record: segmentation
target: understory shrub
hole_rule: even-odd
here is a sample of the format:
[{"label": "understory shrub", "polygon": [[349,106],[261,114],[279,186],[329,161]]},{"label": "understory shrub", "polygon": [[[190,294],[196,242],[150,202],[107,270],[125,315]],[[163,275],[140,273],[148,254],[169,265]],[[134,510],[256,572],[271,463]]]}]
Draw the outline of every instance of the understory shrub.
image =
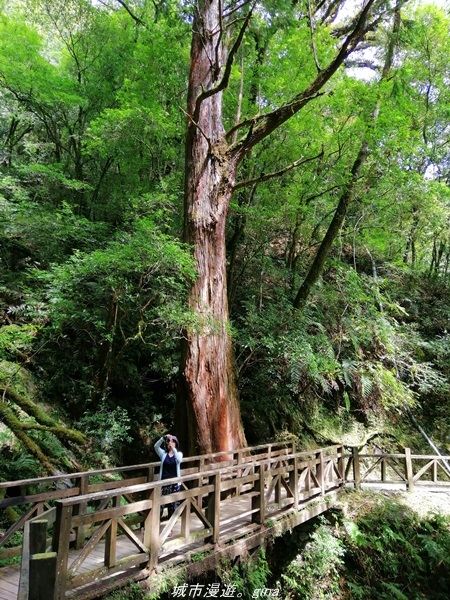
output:
[{"label": "understory shrub", "polygon": [[450,596],[450,517],[437,514],[422,519],[415,511],[379,494],[375,496],[361,494],[358,501],[360,508],[351,511],[356,515],[352,520],[341,520],[335,524],[322,519],[303,548],[283,569],[276,583],[281,590],[280,596],[286,599],[317,600],[345,599],[360,600],[447,600]]}]

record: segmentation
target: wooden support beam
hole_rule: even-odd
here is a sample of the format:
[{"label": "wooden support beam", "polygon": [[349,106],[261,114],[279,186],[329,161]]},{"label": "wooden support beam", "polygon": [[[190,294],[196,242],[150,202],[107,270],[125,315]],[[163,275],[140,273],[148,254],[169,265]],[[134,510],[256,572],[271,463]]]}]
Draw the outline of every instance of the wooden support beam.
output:
[{"label": "wooden support beam", "polygon": [[56,567],[57,563],[57,556],[56,552],[49,552],[47,553],[39,553],[33,554],[30,558],[29,581],[29,587],[28,600],[54,600],[55,596]]},{"label": "wooden support beam", "polygon": [[411,456],[411,448],[405,448],[405,467],[407,486],[408,491],[412,492],[414,489],[414,480],[412,463]]},{"label": "wooden support beam", "polygon": [[359,452],[357,447],[353,447],[352,449],[353,467],[354,485],[356,489],[361,489],[360,461]]}]

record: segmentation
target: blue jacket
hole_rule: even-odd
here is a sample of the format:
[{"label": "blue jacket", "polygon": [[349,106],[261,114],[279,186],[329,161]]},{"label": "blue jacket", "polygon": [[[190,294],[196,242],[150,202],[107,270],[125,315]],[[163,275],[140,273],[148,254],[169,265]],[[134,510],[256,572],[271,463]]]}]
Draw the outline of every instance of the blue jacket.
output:
[{"label": "blue jacket", "polygon": [[[155,450],[160,458],[161,462],[159,474],[160,481],[162,478],[163,464],[167,454],[161,447],[164,442],[164,437],[161,437],[154,446]],[[180,464],[183,457],[183,453],[174,448],[173,453],[176,460],[177,477],[180,477]]]}]

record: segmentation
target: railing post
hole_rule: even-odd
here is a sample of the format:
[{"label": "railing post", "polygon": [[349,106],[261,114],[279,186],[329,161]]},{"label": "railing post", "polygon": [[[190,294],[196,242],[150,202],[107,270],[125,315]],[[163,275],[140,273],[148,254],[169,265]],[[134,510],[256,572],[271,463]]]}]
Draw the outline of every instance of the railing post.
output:
[{"label": "railing post", "polygon": [[299,484],[298,461],[298,457],[294,455],[293,460],[293,470],[289,474],[289,486],[292,491],[294,503],[293,504],[296,509],[298,509],[299,499]]},{"label": "railing post", "polygon": [[156,567],[158,560],[158,554],[160,546],[160,517],[161,495],[161,485],[156,485],[151,494],[152,502],[152,506],[147,516],[144,526],[144,544],[150,551],[149,569],[151,570]]},{"label": "railing post", "polygon": [[147,472],[147,480],[148,482],[152,482],[155,480],[156,472],[155,466],[149,465],[146,470]]},{"label": "railing post", "polygon": [[387,468],[386,461],[383,457],[379,460],[381,460],[381,477],[382,483],[385,483],[387,480]]},{"label": "railing post", "polygon": [[57,554],[56,552],[49,552],[47,553],[37,553],[30,556],[29,575],[29,585],[28,600],[52,600],[56,598],[55,593]]},{"label": "railing post", "polygon": [[44,553],[46,552],[47,538],[48,520],[43,519],[30,522],[30,539],[29,543],[30,549],[30,555]]},{"label": "railing post", "polygon": [[[242,451],[240,448],[237,452],[236,465],[238,466],[242,464]],[[240,478],[242,475],[242,469],[237,469],[236,474],[237,478]],[[236,486],[236,496],[240,496],[240,486]]]},{"label": "railing post", "polygon": [[[199,459],[198,473],[199,471],[200,475],[197,481],[197,487],[201,488],[203,483],[203,478],[201,474],[205,469],[205,460],[203,456],[202,455]],[[203,503],[203,495],[200,493],[197,497],[197,504],[200,510],[202,509]],[[192,481],[192,484],[195,485],[195,481]]]},{"label": "railing post", "polygon": [[255,494],[252,498],[252,510],[257,512],[252,513],[252,522],[256,523],[263,524],[265,520],[265,514],[266,510],[265,503],[265,475],[266,465],[263,463],[255,466],[255,475],[257,475],[256,479],[254,482],[254,490]]},{"label": "railing post", "polygon": [[201,472],[205,470],[205,460],[204,456],[200,456],[199,461],[198,471]]},{"label": "railing post", "polygon": [[311,470],[312,466],[311,463],[311,459],[309,459],[306,468],[306,472],[304,480],[304,491],[307,493],[311,491],[311,487],[312,479]]},{"label": "railing post", "polygon": [[28,590],[28,600],[53,600],[55,592],[56,560],[56,552],[46,552],[48,521],[43,519],[30,522],[29,549],[29,567]]},{"label": "railing post", "polygon": [[[112,518],[110,525],[106,533],[105,543],[105,547],[104,564],[109,568],[115,566],[116,562],[117,533],[118,526],[117,525],[117,518]],[[112,503],[113,507],[117,507],[120,506],[120,496],[115,496]]]},{"label": "railing post", "polygon": [[[282,497],[282,488],[281,479],[283,475],[279,472],[276,476],[275,493],[275,502],[280,508]],[[282,462],[283,461],[279,460],[275,463],[275,468],[279,470],[281,468]],[[271,463],[269,463],[269,471],[271,468]]]},{"label": "railing post", "polygon": [[323,450],[316,453],[316,459],[319,458],[320,462],[316,466],[316,477],[319,483],[321,491],[321,496],[324,497],[325,495],[325,482],[324,463],[324,459]]},{"label": "railing post", "polygon": [[[86,525],[79,525],[76,532],[75,547],[77,549],[81,549],[84,545],[85,540],[86,536]],[[89,480],[89,475],[82,475],[78,480],[79,495],[82,496],[88,494]],[[73,515],[85,514],[87,509],[87,502],[82,502],[74,506]]]},{"label": "railing post", "polygon": [[407,487],[408,491],[412,492],[414,489],[414,480],[412,463],[411,454],[411,448],[405,448],[405,467],[406,471]]},{"label": "railing post", "polygon": [[187,497],[186,500],[186,507],[183,511],[181,517],[181,524],[180,533],[182,537],[184,537],[185,541],[188,541],[190,537],[191,525],[190,516],[191,512],[191,508],[192,498]]},{"label": "railing post", "polygon": [[209,477],[209,483],[214,485],[214,490],[209,496],[206,514],[208,520],[211,524],[213,528],[212,535],[208,540],[216,545],[219,541],[220,533],[220,511],[221,481],[221,474],[219,472]]},{"label": "railing post", "polygon": [[[52,549],[56,554],[56,566],[55,589],[54,600],[64,600],[67,583],[67,573],[69,553],[69,547],[71,526],[72,514],[72,505],[65,506],[62,501],[56,501],[56,519],[54,527]],[[52,596],[48,597],[53,600]]]},{"label": "railing post", "polygon": [[359,451],[357,447],[353,447],[352,449],[353,461],[353,465],[354,485],[355,489],[361,489],[360,463]]},{"label": "railing post", "polygon": [[337,468],[339,475],[340,480],[341,478],[341,484],[344,485],[345,481],[345,467],[344,450],[344,446],[339,446],[336,450],[338,455],[337,462]]}]

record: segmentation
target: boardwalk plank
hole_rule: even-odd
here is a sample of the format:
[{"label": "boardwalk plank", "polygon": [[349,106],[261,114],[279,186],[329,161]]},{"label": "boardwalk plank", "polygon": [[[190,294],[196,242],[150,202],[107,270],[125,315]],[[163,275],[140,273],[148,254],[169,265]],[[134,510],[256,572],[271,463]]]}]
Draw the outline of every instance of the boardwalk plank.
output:
[{"label": "boardwalk plank", "polygon": [[4,589],[0,586],[0,600],[17,600],[17,589],[12,592],[8,590]]},{"label": "boardwalk plank", "polygon": [[16,565],[0,569],[0,600],[17,600],[18,587],[19,583],[19,565]]},{"label": "boardwalk plank", "polygon": [[17,588],[12,581],[4,580],[2,580],[0,584],[2,589],[2,590],[6,590],[12,593],[14,592],[17,596]]}]

